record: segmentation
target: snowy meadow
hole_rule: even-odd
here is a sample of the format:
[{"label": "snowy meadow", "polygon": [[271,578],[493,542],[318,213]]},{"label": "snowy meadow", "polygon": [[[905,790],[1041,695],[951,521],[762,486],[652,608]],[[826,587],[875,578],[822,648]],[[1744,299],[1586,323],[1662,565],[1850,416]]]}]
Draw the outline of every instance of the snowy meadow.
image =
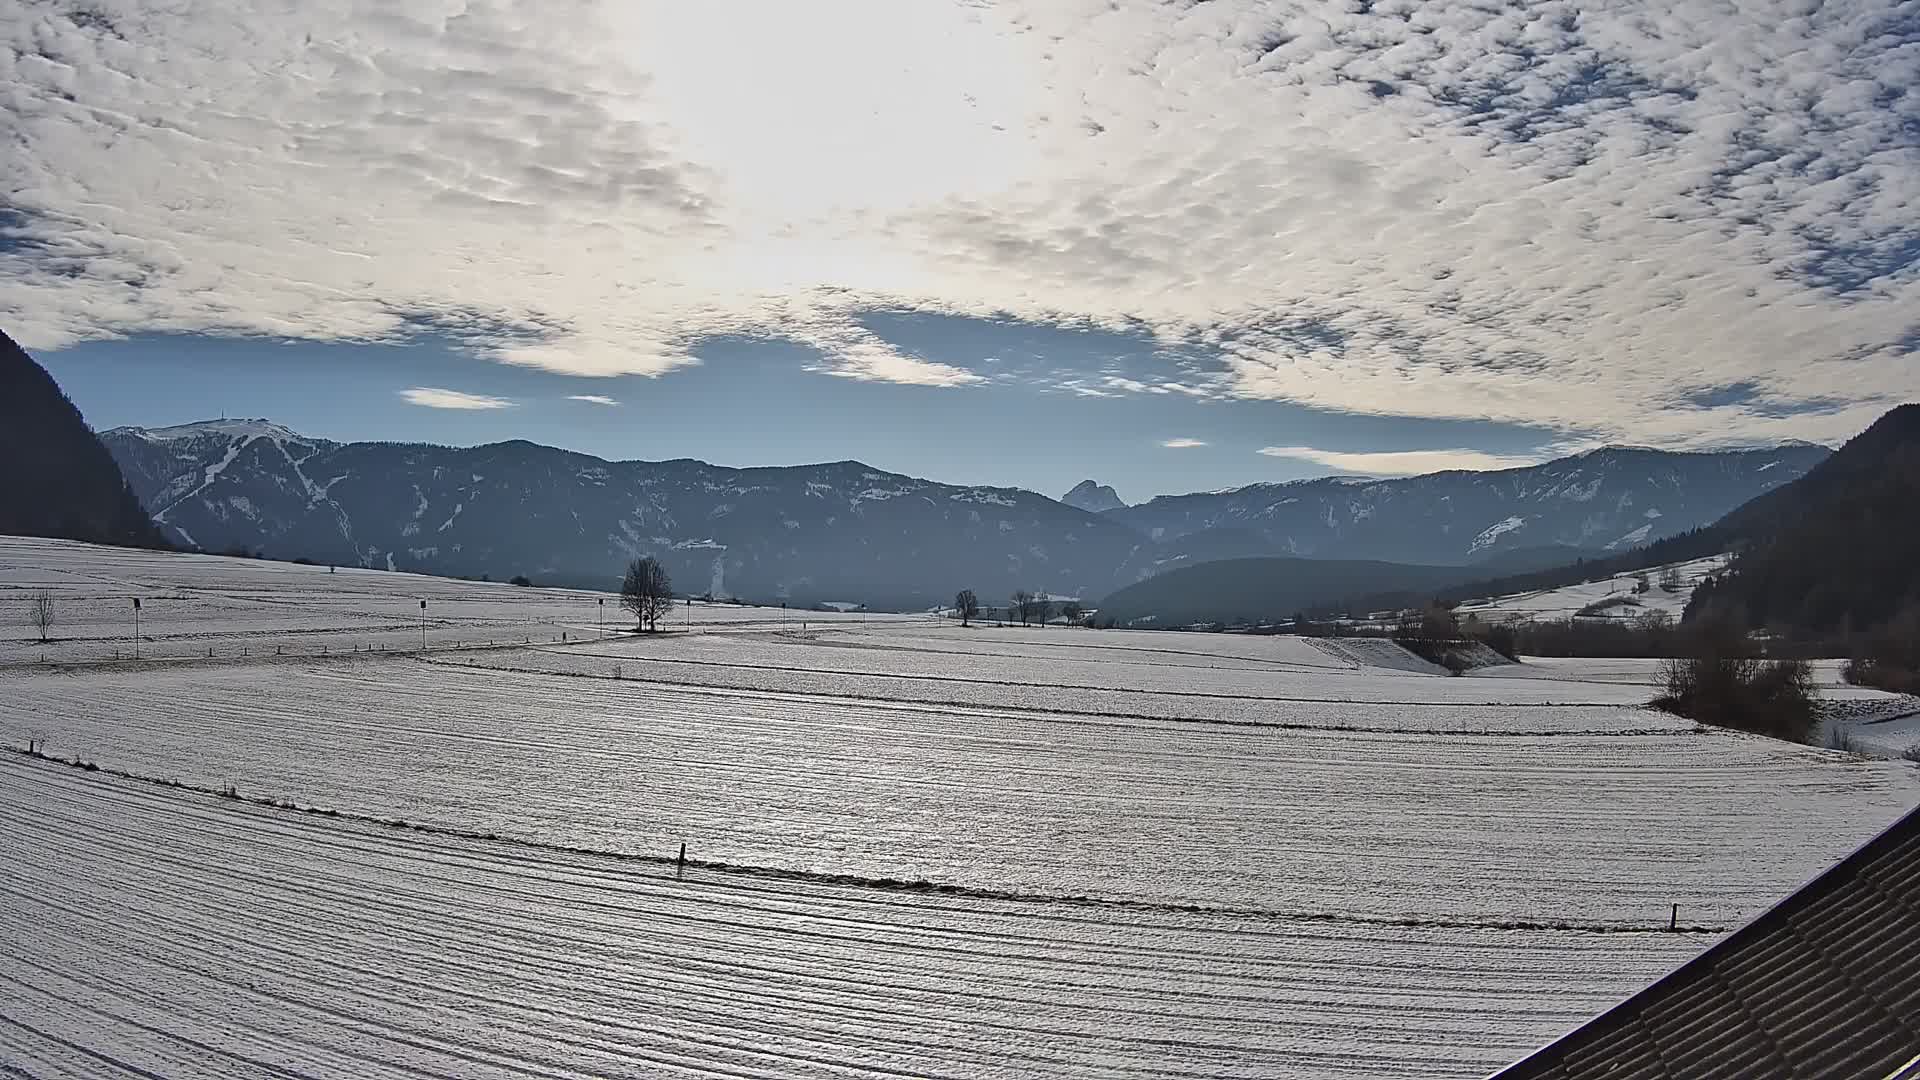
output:
[{"label": "snowy meadow", "polygon": [[[1684,962],[1920,802],[1920,768],[1696,726],[1640,707],[1649,690],[1633,665],[1555,661],[1450,678],[1395,648],[1291,638],[957,625],[931,616],[788,612],[723,604],[682,606],[659,635],[625,635],[612,596],[387,573],[0,538],[0,744],[0,787],[0,1062],[34,1076],[293,1077],[916,1076],[1479,1077]],[[23,613],[42,592],[56,603],[46,643]]]}]

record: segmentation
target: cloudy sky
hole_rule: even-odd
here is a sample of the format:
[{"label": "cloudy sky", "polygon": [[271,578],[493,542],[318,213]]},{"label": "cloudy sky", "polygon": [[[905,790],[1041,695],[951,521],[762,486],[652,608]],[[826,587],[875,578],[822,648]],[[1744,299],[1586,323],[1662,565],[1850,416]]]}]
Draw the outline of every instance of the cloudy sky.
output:
[{"label": "cloudy sky", "polygon": [[318,434],[470,443],[519,436],[617,457],[698,457],[739,465],[850,458],[942,479],[1014,483],[1056,493],[1086,475],[1117,485],[1124,497],[1338,471],[1386,474],[1514,464],[1605,441],[1684,447],[1848,437],[1893,403],[1920,398],[1920,5],[1883,0],[1539,3],[822,0],[816,3],[331,0],[13,0],[0,14],[0,325],[44,360],[97,426],[260,414]]}]

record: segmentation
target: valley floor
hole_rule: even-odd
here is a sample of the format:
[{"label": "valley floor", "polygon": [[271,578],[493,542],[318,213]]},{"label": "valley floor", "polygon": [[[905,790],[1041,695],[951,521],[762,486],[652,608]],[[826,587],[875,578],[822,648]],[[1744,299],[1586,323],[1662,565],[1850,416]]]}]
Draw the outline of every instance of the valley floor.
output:
[{"label": "valley floor", "polygon": [[[1549,662],[1459,678],[1306,639],[953,626],[921,617],[829,617],[695,606],[695,633],[601,639],[595,595],[0,539],[0,609],[56,586],[76,623],[43,664],[24,624],[0,633],[0,742],[100,768],[0,752],[0,1065],[33,1077],[1141,1076],[1471,1077],[1485,1074],[1660,976],[1920,802],[1920,768],[1705,729],[1636,706],[1648,697],[1635,662]],[[110,617],[127,590],[163,597],[161,631],[138,663]],[[419,652],[418,597],[448,614]]]}]

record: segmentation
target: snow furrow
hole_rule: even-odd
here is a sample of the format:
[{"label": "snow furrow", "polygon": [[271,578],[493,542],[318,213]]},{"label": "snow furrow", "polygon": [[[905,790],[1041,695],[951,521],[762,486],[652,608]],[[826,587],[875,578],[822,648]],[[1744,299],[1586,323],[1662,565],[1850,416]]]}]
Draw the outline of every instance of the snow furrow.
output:
[{"label": "snow furrow", "polygon": [[879,894],[864,889],[703,879],[369,826],[170,791],[10,755],[0,761],[0,814],[24,827],[0,832],[0,860],[21,870],[0,895],[23,919],[0,922],[0,1014],[9,1061],[46,1075],[88,1075],[94,1049],[117,1063],[101,1075],[389,1077],[764,1076],[1472,1076],[1700,947],[1688,936],[1376,928],[1355,934],[1198,915],[1038,916],[1016,904]]}]

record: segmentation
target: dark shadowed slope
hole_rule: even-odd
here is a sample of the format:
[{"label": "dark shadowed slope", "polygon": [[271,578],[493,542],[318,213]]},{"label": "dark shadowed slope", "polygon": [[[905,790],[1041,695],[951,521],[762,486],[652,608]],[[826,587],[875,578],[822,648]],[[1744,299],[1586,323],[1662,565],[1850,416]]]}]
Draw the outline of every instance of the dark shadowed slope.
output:
[{"label": "dark shadowed slope", "polygon": [[112,458],[50,375],[8,336],[0,332],[0,463],[0,534],[44,536],[126,546],[161,547],[166,545]]},{"label": "dark shadowed slope", "polygon": [[1726,517],[1718,528],[1735,537],[1738,554],[1731,573],[1714,588],[1696,593],[1693,611],[1727,615],[1753,627],[1777,626],[1801,635],[1826,635],[1874,629],[1907,612],[1920,611],[1920,487],[1920,405],[1908,404],[1889,412],[1798,481],[1752,501]]},{"label": "dark shadowed slope", "polygon": [[1267,557],[1232,559],[1204,563],[1164,573],[1115,592],[1099,604],[1101,622],[1110,618],[1120,625],[1152,616],[1156,625],[1180,625],[1200,621],[1248,622],[1288,618],[1298,611],[1329,605],[1344,605],[1351,598],[1378,592],[1432,590],[1472,572],[1461,567],[1410,565],[1380,562]]}]

